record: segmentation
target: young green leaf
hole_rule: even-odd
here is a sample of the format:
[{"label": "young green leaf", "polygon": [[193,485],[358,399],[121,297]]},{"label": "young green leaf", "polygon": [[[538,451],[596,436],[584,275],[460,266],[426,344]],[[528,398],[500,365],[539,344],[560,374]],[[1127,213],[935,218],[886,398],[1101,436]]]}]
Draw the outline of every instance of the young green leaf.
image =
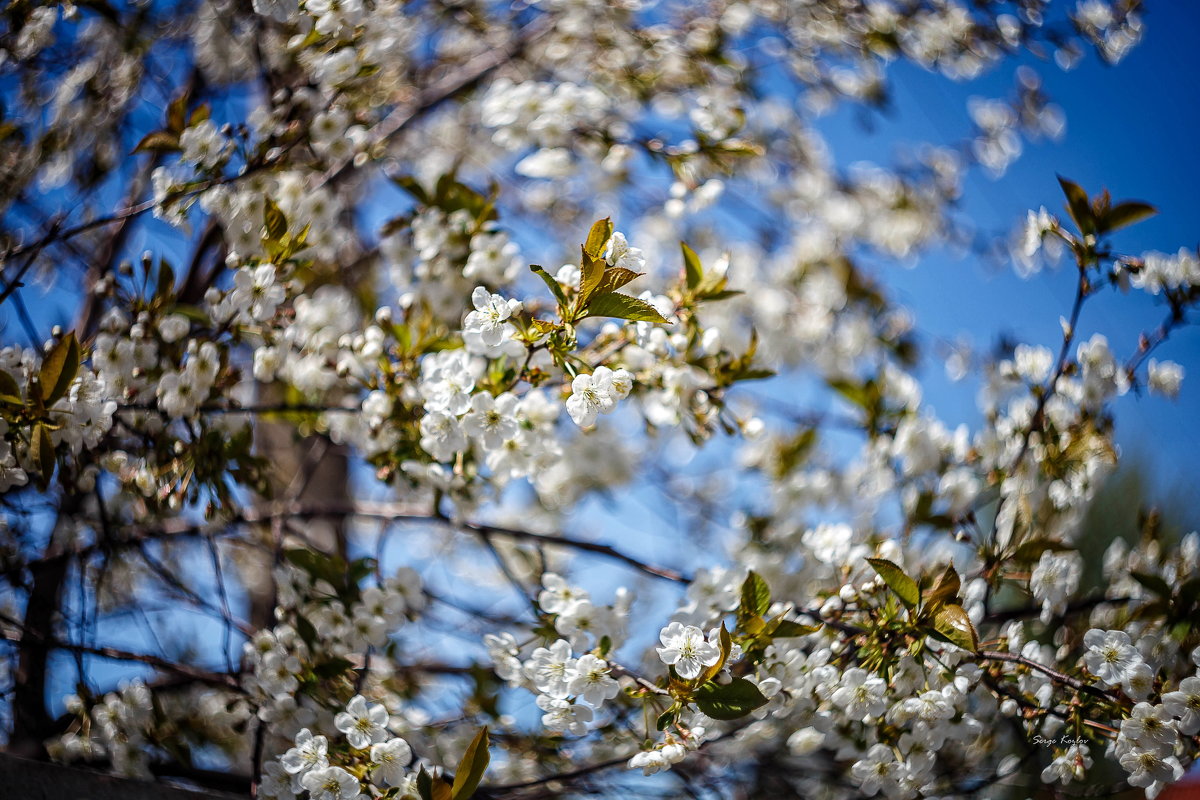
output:
[{"label": "young green leaf", "polygon": [[48,487],[56,465],[55,452],[48,428],[43,423],[38,423],[33,428],[31,438],[31,457],[38,470],[38,485],[43,490]]},{"label": "young green leaf", "polygon": [[1100,232],[1114,231],[1133,224],[1158,213],[1158,208],[1143,202],[1137,201],[1124,201],[1111,208],[1103,218],[1100,225]]},{"label": "young green leaf", "polygon": [[344,658],[338,657],[322,661],[313,668],[314,675],[321,679],[326,680],[338,677],[342,675],[353,666],[352,662]]},{"label": "young green leaf", "polygon": [[45,357],[40,370],[39,379],[45,404],[49,406],[65,395],[77,373],[80,361],[80,348],[73,331],[59,340]]},{"label": "young green leaf", "polygon": [[1160,576],[1149,573],[1137,571],[1133,571],[1129,575],[1145,588],[1162,598],[1170,598],[1172,595],[1172,590],[1169,584]]},{"label": "young green leaf", "polygon": [[652,305],[635,297],[615,292],[606,292],[592,296],[586,306],[587,316],[598,317],[610,317],[635,321],[641,321],[664,324],[669,323]]},{"label": "young green leaf", "polygon": [[700,711],[714,719],[723,720],[737,719],[766,704],[768,700],[754,684],[744,678],[734,678],[727,684],[707,683],[697,689],[693,697]]},{"label": "young green leaf", "polygon": [[603,260],[603,253],[613,233],[613,225],[609,217],[595,222],[591,228],[583,248],[585,255],[597,260]]},{"label": "young green leaf", "polygon": [[699,258],[695,252],[685,243],[681,241],[680,243],[683,256],[686,284],[689,290],[695,290],[702,285],[704,277],[703,267]]},{"label": "young green leaf", "polygon": [[178,135],[166,131],[154,131],[144,136],[133,149],[132,153],[151,152],[177,152],[181,150]]},{"label": "young green leaf", "polygon": [[581,260],[581,270],[579,291],[576,298],[575,311],[577,318],[584,315],[592,297],[597,291],[604,277],[607,265],[605,261],[591,256],[584,250]]},{"label": "young green leaf", "polygon": [[973,652],[978,649],[978,639],[976,631],[965,610],[960,605],[953,604],[943,606],[937,613],[934,619],[934,628],[952,643],[962,648]]},{"label": "young green leaf", "polygon": [[168,130],[178,135],[182,133],[185,127],[186,111],[187,105],[190,98],[190,90],[186,89],[174,97],[168,106],[165,121]]},{"label": "young green leaf", "polygon": [[161,298],[167,297],[173,292],[175,283],[175,276],[173,268],[166,259],[161,259],[159,265],[156,282],[155,296]]},{"label": "young green leaf", "polygon": [[730,634],[724,623],[722,623],[719,636],[719,642],[721,650],[721,655],[718,661],[704,670],[697,681],[701,684],[706,683],[714,678],[724,667],[732,651],[733,642]]},{"label": "young green leaf", "polygon": [[884,581],[909,609],[916,607],[920,598],[920,593],[917,584],[897,565],[889,560],[877,558],[867,558],[866,560]]},{"label": "young green leaf", "polygon": [[464,753],[458,765],[451,791],[452,800],[466,800],[474,793],[485,773],[490,759],[488,730],[485,725],[476,735]]},{"label": "young green leaf", "polygon": [[765,615],[770,605],[770,592],[769,587],[765,580],[754,571],[750,571],[741,588],[741,601],[739,609],[739,616],[761,616]]},{"label": "young green leaf", "polygon": [[935,609],[956,599],[960,589],[961,583],[958,575],[952,564],[947,566],[935,585],[926,593],[925,602],[925,609]]},{"label": "young green leaf", "polygon": [[1054,540],[1042,538],[1026,541],[1018,547],[1013,556],[1014,560],[1025,562],[1036,562],[1046,550],[1051,550],[1057,552],[1062,552],[1072,550],[1070,546]]},{"label": "young green leaf", "polygon": [[548,286],[555,297],[558,304],[560,315],[565,315],[568,306],[568,302],[562,287],[556,279],[552,276],[542,267],[538,265],[530,265],[530,270],[540,278]]},{"label": "young green leaf", "polygon": [[679,707],[674,705],[661,714],[656,721],[656,729],[660,731],[666,730],[669,726],[675,722],[679,715]]},{"label": "young green leaf", "polygon": [[808,625],[790,620],[781,620],[770,633],[775,638],[785,638],[805,636],[816,632],[821,629],[822,625]]},{"label": "young green leaf", "polygon": [[15,379],[6,371],[0,370],[0,402],[11,405],[22,406],[24,402],[20,388]]},{"label": "young green leaf", "polygon": [[417,776],[417,789],[422,800],[452,800],[451,787],[440,778],[431,776],[422,766]]},{"label": "young green leaf", "polygon": [[346,575],[346,566],[340,557],[327,555],[314,550],[302,548],[285,549],[284,556],[289,562],[303,570],[315,579],[323,580],[335,587],[340,587],[345,583]]},{"label": "young green leaf", "polygon": [[624,268],[607,268],[601,277],[600,283],[596,286],[595,293],[598,294],[612,292],[624,286],[643,274]]},{"label": "young green leaf", "polygon": [[414,176],[408,175],[397,175],[391,177],[392,182],[413,196],[420,204],[427,206],[432,205],[432,199],[422,185]]},{"label": "young green leaf", "polygon": [[1081,232],[1086,235],[1096,232],[1095,218],[1086,192],[1077,184],[1059,175],[1058,180],[1067,199],[1067,210]]},{"label": "young green leaf", "polygon": [[275,240],[281,240],[286,234],[288,229],[288,225],[286,217],[276,203],[269,197],[265,199],[264,220],[265,227],[268,238]]}]

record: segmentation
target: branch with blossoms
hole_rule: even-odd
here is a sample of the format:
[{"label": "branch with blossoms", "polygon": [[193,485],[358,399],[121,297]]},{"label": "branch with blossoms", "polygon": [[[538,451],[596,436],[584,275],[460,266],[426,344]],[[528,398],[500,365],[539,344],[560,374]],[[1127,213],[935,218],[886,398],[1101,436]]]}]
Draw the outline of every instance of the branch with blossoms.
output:
[{"label": "branch with blossoms", "polygon": [[[1074,64],[1086,47],[1115,63],[1142,37],[1140,2],[1091,0],[1060,11],[1003,3],[600,3],[572,2],[415,4],[389,0],[204,0],[131,6],[16,3],[0,12],[0,307],[17,315],[31,345],[0,348],[0,620],[0,686],[12,681],[12,749],[131,776],[224,782],[263,800],[429,800],[659,792],[907,798],[999,793],[1028,775],[1081,792],[1099,792],[1103,757],[1153,797],[1197,757],[1198,540],[1174,543],[1149,521],[1105,554],[1103,587],[1084,587],[1082,518],[1117,459],[1115,399],[1131,388],[1178,396],[1184,369],[1161,358],[1200,301],[1196,253],[1122,253],[1121,231],[1155,210],[1061,181],[1067,213],[1034,212],[1012,255],[1025,275],[1069,251],[1076,301],[1053,348],[1021,343],[981,362],[981,419],[954,430],[934,414],[919,378],[921,329],[889,296],[879,262],[913,260],[965,232],[954,208],[970,171],[1003,172],[1028,139],[1062,130],[1061,115],[1026,68],[1011,99],[970,101],[958,146],[917,148],[906,164],[841,168],[808,117],[838,104],[883,109],[897,61],[966,80],[1023,51]],[[1168,312],[1127,354],[1086,330],[1092,298],[1108,291],[1148,293]],[[36,281],[84,308],[73,328],[23,306]]]}]

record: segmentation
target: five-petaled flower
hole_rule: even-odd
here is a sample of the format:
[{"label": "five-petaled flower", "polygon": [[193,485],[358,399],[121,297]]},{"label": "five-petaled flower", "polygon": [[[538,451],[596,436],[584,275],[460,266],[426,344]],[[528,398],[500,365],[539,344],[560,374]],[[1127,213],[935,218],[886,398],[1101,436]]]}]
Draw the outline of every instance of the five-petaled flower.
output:
[{"label": "five-petaled flower", "polygon": [[718,646],[706,641],[703,631],[698,627],[672,622],[660,631],[660,640],[663,646],[655,649],[663,663],[674,667],[680,677],[689,680],[698,677],[705,668],[715,665],[720,660],[721,652]]},{"label": "five-petaled flower", "polygon": [[381,705],[368,705],[364,697],[356,694],[348,703],[345,711],[338,714],[334,720],[335,727],[345,735],[352,748],[363,749],[374,743],[383,742],[387,737],[386,728],[389,718],[387,710]]}]

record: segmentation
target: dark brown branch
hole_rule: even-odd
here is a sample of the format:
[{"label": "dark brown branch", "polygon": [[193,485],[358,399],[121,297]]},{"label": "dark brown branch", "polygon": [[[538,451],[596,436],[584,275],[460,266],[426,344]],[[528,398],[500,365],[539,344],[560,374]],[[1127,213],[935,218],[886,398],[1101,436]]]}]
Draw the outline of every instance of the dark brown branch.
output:
[{"label": "dark brown branch", "polygon": [[[112,660],[142,663],[179,676],[210,685],[241,691],[234,676],[229,674],[215,672],[201,668],[175,662],[165,658],[149,654],[136,653],[106,646],[91,646],[66,642],[46,637],[37,639],[45,651],[62,650],[96,656]],[[28,638],[28,633],[18,634],[6,631],[0,633],[0,638],[10,641],[23,642]]]},{"label": "dark brown branch", "polygon": [[1054,681],[1083,693],[1107,699],[1113,699],[1108,693],[1097,687],[1077,679],[1020,655],[998,651],[979,651],[975,656],[983,660],[1000,662],[1015,663],[1041,673],[1049,677]]},{"label": "dark brown branch", "polygon": [[298,506],[272,507],[260,511],[245,510],[239,518],[248,523],[261,522],[278,517],[310,518],[348,516],[386,520],[392,522],[425,523],[436,524],[479,535],[496,535],[520,540],[565,547],[618,561],[646,574],[662,579],[680,583],[689,583],[692,578],[676,570],[647,563],[609,545],[570,537],[538,533],[531,531],[479,523],[457,522],[440,516],[413,512],[407,507],[375,503],[362,503],[349,506],[310,507]]},{"label": "dark brown branch", "polygon": [[53,731],[53,721],[46,706],[46,694],[49,656],[52,649],[51,638],[70,563],[69,558],[63,557],[63,533],[60,529],[63,520],[73,515],[80,501],[75,498],[66,498],[59,512],[59,519],[51,533],[50,541],[43,553],[43,566],[32,569],[32,581],[19,634],[9,641],[18,641],[18,656],[13,697],[13,726],[8,748],[15,754],[35,758],[45,757],[45,740]]}]

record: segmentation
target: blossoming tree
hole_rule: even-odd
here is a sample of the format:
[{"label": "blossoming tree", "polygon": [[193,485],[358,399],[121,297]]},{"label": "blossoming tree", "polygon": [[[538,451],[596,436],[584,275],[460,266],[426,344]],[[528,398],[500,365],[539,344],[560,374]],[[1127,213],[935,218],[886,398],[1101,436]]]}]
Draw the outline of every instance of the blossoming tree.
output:
[{"label": "blossoming tree", "polygon": [[[7,346],[0,350],[1,690],[10,751],[134,776],[176,778],[277,799],[520,797],[726,792],[743,796],[967,796],[1043,782],[1095,793],[1133,785],[1151,797],[1181,776],[1200,750],[1200,538],[1165,541],[1151,521],[1103,554],[1104,586],[1083,583],[1082,513],[1116,460],[1110,400],[1131,390],[1176,395],[1184,373],[1157,353],[1200,297],[1197,253],[1125,253],[1120,233],[1155,210],[1062,180],[1064,210],[1032,212],[1011,257],[1023,274],[1057,260],[1075,288],[1059,341],[1022,343],[970,363],[981,388],[981,424],[951,430],[923,403],[913,322],[866,266],[918,256],[957,233],[951,208],[970,170],[1003,171],[1028,137],[1055,133],[1062,121],[1028,70],[1009,99],[975,103],[962,146],[921,148],[907,164],[838,170],[811,119],[834,104],[883,105],[896,60],[968,81],[1016,54],[1119,61],[1142,35],[1139,0],[1086,0],[1064,10],[1039,0],[680,1],[284,0],[14,2],[0,11],[0,296]],[[1136,291],[1158,298],[1166,320],[1113,344],[1086,329],[1080,311],[1095,295]],[[660,547],[653,530],[685,531],[697,553]],[[816,413],[778,395],[833,398]]]}]

